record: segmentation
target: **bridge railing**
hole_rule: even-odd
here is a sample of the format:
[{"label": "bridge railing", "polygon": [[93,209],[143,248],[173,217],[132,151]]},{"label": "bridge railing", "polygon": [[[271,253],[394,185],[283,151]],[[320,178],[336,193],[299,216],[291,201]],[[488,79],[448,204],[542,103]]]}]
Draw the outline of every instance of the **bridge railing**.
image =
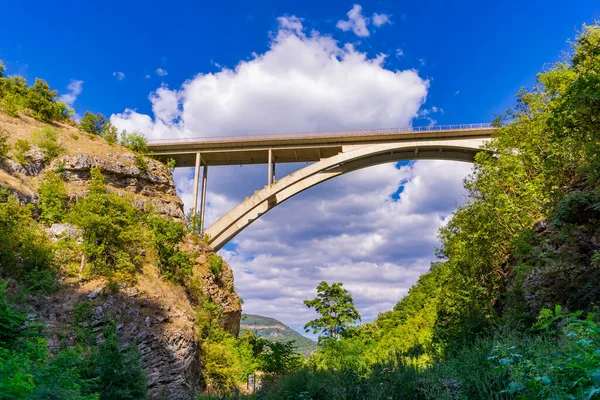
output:
[{"label": "bridge railing", "polygon": [[291,138],[320,137],[350,135],[376,135],[410,133],[417,132],[466,130],[476,130],[493,128],[492,123],[480,123],[476,124],[462,124],[444,125],[422,126],[399,128],[386,128],[366,129],[344,130],[297,132],[266,134],[253,134],[229,136],[213,136],[181,138],[157,139],[147,141],[149,145],[170,144],[200,142],[224,142],[248,140],[280,139]]}]

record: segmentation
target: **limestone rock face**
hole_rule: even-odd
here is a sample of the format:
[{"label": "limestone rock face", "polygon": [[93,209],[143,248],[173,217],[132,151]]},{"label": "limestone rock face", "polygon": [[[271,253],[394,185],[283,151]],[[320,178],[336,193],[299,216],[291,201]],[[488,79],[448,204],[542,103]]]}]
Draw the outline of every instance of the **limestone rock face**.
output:
[{"label": "limestone rock face", "polygon": [[148,167],[146,171],[141,171],[134,164],[136,156],[132,154],[119,155],[109,154],[105,157],[83,154],[77,154],[60,157],[52,162],[49,167],[55,170],[60,170],[70,184],[75,185],[86,185],[90,178],[90,169],[99,168],[104,176],[108,186],[120,194],[128,192],[137,196],[132,196],[134,206],[139,209],[145,211],[153,210],[158,213],[179,221],[184,221],[183,203],[177,195],[175,184],[170,174],[164,165],[157,161],[146,157]]},{"label": "limestone rock face", "polygon": [[37,176],[45,169],[45,159],[44,154],[40,148],[34,145],[32,145],[30,150],[24,153],[25,164],[21,164],[11,159],[6,159],[2,161],[2,166],[7,172],[21,174],[29,176]]},{"label": "limestone rock face", "polygon": [[[233,275],[229,266],[224,262],[220,275],[216,277],[208,271],[206,261],[214,252],[194,235],[188,235],[182,247],[184,251],[193,249],[196,256],[192,277],[183,286],[170,283],[163,279],[156,267],[146,264],[137,276],[137,282],[113,292],[106,285],[106,281],[99,279],[85,281],[75,280],[66,283],[66,287],[50,297],[44,298],[32,296],[29,302],[35,315],[39,315],[45,323],[50,346],[56,348],[75,344],[74,322],[75,310],[81,302],[90,301],[92,309],[91,325],[98,344],[104,341],[103,329],[110,322],[116,326],[120,345],[124,349],[134,345],[140,353],[142,365],[147,374],[150,397],[156,399],[193,400],[202,385],[201,357],[195,335],[195,324],[196,308],[200,301],[211,300],[222,309],[221,325],[231,334],[238,334],[240,329],[241,305],[239,297],[233,290]],[[51,229],[60,235],[68,233],[69,227],[56,226]]]}]

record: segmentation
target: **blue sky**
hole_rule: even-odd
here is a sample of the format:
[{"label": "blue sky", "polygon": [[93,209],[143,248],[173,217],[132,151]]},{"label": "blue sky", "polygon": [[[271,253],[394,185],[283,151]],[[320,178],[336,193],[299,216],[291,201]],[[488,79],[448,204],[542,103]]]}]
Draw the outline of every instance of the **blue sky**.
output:
[{"label": "blue sky", "polygon": [[[330,33],[337,39],[359,41],[358,47],[372,55],[381,52],[392,54],[402,48],[404,57],[388,57],[387,68],[416,68],[425,76],[433,79],[427,102],[444,108],[445,114],[437,117],[438,123],[458,123],[486,121],[511,104],[518,87],[532,83],[536,73],[546,62],[556,60],[565,43],[584,22],[590,22],[600,14],[600,4],[593,0],[581,0],[573,3],[562,1],[405,1],[382,1],[361,3],[366,15],[376,12],[390,14],[393,24],[377,30],[368,39],[354,38],[352,33],[335,30],[335,24],[354,3],[346,1],[229,1],[225,2],[193,1],[119,1],[85,2],[68,0],[59,2],[35,1],[7,1],[2,7],[5,17],[0,28],[0,57],[6,64],[9,73],[21,74],[30,80],[38,76],[46,79],[53,87],[64,90],[71,79],[84,80],[84,90],[75,105],[78,113],[88,109],[109,115],[127,108],[149,112],[148,93],[161,82],[175,86],[199,72],[216,71],[215,63],[232,67],[255,52],[260,53],[267,49],[268,32],[276,29],[276,16],[293,15],[303,18],[307,28]],[[168,76],[156,77],[156,68],[167,70]],[[126,78],[118,82],[112,72],[123,72]]]},{"label": "blue sky", "polygon": [[[599,1],[582,0],[573,5],[563,1],[460,2],[438,1],[402,2],[384,1],[355,3],[339,1],[265,2],[73,2],[7,2],[1,6],[5,17],[0,28],[0,57],[10,74],[45,78],[81,114],[86,110],[105,113],[119,129],[136,129],[153,138],[376,127],[487,122],[513,104],[519,87],[533,85],[536,73],[559,59],[579,27],[600,17]],[[301,302],[313,296],[319,281],[345,282],[366,322],[394,305],[433,261],[438,229],[464,200],[462,181],[472,170],[469,164],[445,161],[418,161],[407,163],[381,165],[333,179],[296,196],[257,220],[221,252],[234,270],[237,291],[245,298],[244,311],[274,317],[299,330],[314,315]],[[266,183],[266,166],[209,167],[207,225]],[[192,193],[191,168],[176,170],[174,179],[187,208],[191,206]],[[278,177],[302,166],[282,165],[277,167]]]}]

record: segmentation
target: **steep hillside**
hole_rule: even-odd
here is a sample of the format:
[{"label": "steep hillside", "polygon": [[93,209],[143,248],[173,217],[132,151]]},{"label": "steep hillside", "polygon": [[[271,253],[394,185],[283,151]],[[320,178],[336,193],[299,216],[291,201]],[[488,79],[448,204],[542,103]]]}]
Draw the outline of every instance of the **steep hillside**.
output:
[{"label": "steep hillside", "polygon": [[[60,170],[67,184],[67,194],[73,200],[85,195],[86,185],[92,168],[99,167],[105,177],[110,190],[121,195],[126,195],[132,198],[134,206],[145,211],[152,209],[159,213],[179,221],[184,221],[183,203],[177,195],[174,183],[170,172],[163,164],[148,157],[144,157],[116,144],[112,145],[100,137],[86,133],[66,123],[55,122],[50,126],[58,132],[57,142],[61,149],[59,157],[49,159],[40,148],[33,143],[35,133],[50,125],[43,123],[25,115],[11,117],[0,112],[0,133],[8,133],[8,143],[11,148],[0,170],[0,184],[14,193],[24,202],[36,202],[43,174],[49,170]],[[23,152],[24,163],[18,162],[19,155],[15,145],[20,140],[30,143],[30,149]],[[140,156],[147,164],[144,170],[140,170],[139,165]]]},{"label": "steep hillside", "polygon": [[244,314],[241,321],[240,329],[248,329],[258,337],[262,337],[275,342],[286,342],[294,340],[299,352],[307,356],[317,349],[317,344],[312,340],[304,336],[275,319],[258,315]]},{"label": "steep hillside", "polygon": [[[148,394],[154,398],[191,399],[206,385],[201,347],[198,337],[198,310],[208,307],[226,333],[238,335],[242,304],[234,290],[232,271],[197,234],[189,232],[181,224],[184,220],[183,203],[177,195],[171,173],[165,165],[147,156],[108,142],[102,136],[85,133],[65,122],[43,123],[27,115],[9,116],[0,112],[0,134],[5,140],[6,156],[0,156],[0,206],[4,207],[2,226],[10,226],[0,236],[0,275],[16,299],[23,293],[24,308],[29,318],[43,324],[49,348],[55,351],[81,345],[81,330],[88,332],[92,343],[103,344],[109,328],[114,325],[121,349],[136,348],[147,377]],[[26,264],[28,255],[23,253],[22,244],[29,242],[47,251],[48,262],[36,261],[32,270]],[[19,238],[19,224],[27,223],[33,237]],[[11,213],[19,215],[23,222],[11,221]],[[65,202],[58,201],[64,186]],[[6,257],[8,247],[15,253],[10,258]],[[101,214],[103,209],[115,218]],[[63,216],[59,218],[52,214],[59,211]],[[14,195],[21,205],[11,200]]]}]

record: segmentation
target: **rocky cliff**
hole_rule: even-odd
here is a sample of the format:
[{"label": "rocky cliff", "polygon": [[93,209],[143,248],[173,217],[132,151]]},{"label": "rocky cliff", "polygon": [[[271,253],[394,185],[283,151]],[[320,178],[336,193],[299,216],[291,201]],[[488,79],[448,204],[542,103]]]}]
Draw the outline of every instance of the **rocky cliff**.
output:
[{"label": "rocky cliff", "polygon": [[[202,364],[195,336],[195,315],[200,302],[209,299],[223,310],[221,323],[228,332],[235,334],[239,332],[241,302],[234,290],[232,271],[225,262],[218,276],[211,273],[206,263],[214,251],[195,234],[188,234],[179,248],[192,256],[192,275],[181,285],[166,281],[156,266],[147,261],[136,274],[135,281],[115,287],[102,278],[85,279],[67,274],[62,277],[61,287],[56,293],[46,296],[30,296],[26,299],[33,317],[38,317],[46,324],[50,347],[67,346],[75,341],[73,325],[77,307],[86,301],[92,308],[92,328],[100,343],[103,339],[103,328],[108,322],[116,324],[122,347],[136,346],[141,354],[142,363],[147,373],[149,390],[152,398],[191,399],[202,385]],[[183,203],[177,195],[171,172],[161,163],[146,156],[143,171],[136,164],[138,155],[118,145],[110,145],[101,138],[81,132],[73,127],[61,124],[55,125],[54,129],[59,132],[60,155],[50,160],[39,147],[34,145],[22,155],[20,162],[15,161],[15,144],[18,139],[31,141],[33,132],[42,128],[43,124],[25,116],[11,118],[0,113],[0,129],[8,133],[13,149],[0,168],[0,186],[17,196],[20,203],[38,203],[38,191],[44,175],[49,170],[59,172],[67,184],[68,199],[71,204],[86,196],[91,168],[99,168],[104,176],[109,191],[131,198],[134,206],[141,210],[159,213],[172,220],[184,222]],[[62,235],[72,235],[76,240],[81,233],[74,226],[56,225],[47,229],[49,237],[55,241]]]}]

